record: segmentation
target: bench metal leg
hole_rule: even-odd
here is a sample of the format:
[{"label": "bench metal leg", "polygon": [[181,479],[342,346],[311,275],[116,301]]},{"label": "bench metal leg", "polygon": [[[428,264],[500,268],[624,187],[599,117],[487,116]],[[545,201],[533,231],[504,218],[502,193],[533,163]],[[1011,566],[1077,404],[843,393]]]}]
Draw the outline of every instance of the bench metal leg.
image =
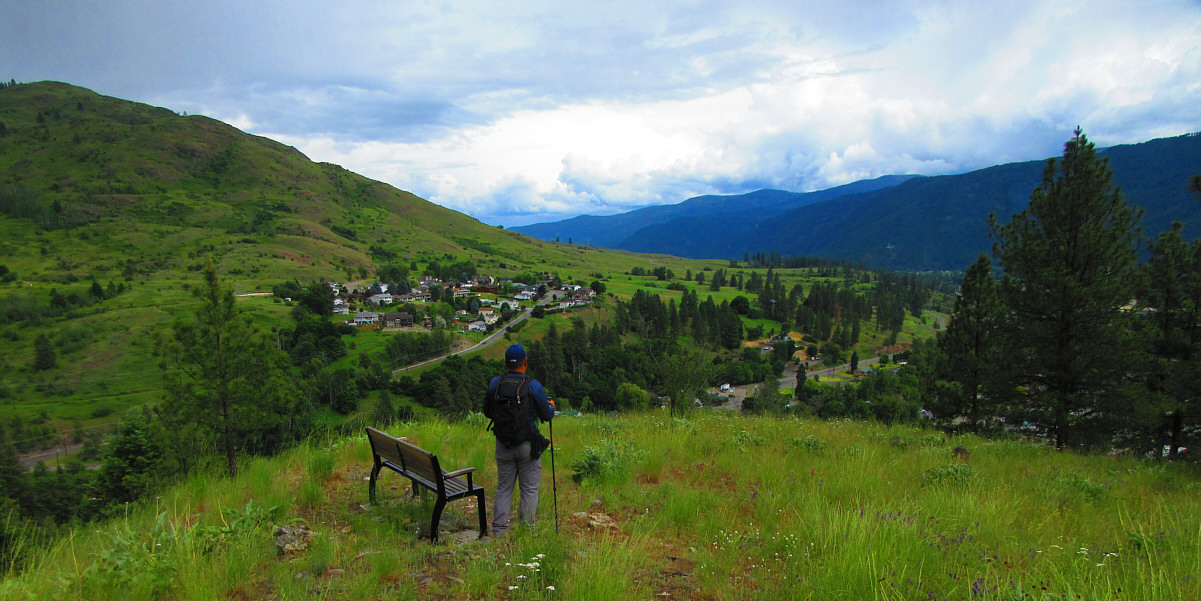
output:
[{"label": "bench metal leg", "polygon": [[376,503],[376,485],[377,479],[382,467],[377,458],[370,475],[369,486],[369,501],[372,505]]},{"label": "bench metal leg", "polygon": [[476,492],[478,512],[479,522],[479,538],[483,539],[487,530],[486,505],[485,496],[482,488]]},{"label": "bench metal leg", "polygon": [[431,543],[437,542],[438,538],[438,531],[441,515],[447,502],[445,499],[440,497],[437,501],[435,505],[431,522]]}]

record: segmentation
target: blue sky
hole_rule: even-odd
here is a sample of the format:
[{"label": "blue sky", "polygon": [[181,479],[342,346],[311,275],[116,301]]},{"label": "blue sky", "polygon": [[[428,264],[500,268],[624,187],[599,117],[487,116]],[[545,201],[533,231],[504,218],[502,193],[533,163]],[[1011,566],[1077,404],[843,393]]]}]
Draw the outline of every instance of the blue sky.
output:
[{"label": "blue sky", "polygon": [[892,173],[940,174],[1057,155],[1078,124],[1102,147],[1201,130],[1201,4],[1196,1],[864,1],[706,2],[397,2],[76,0],[0,2],[0,79],[67,81],[105,94],[221,119],[244,130],[294,145],[314,160],[333,162],[492,224],[517,225],[587,214],[610,214],[705,194],[739,193],[767,187],[804,192]]}]

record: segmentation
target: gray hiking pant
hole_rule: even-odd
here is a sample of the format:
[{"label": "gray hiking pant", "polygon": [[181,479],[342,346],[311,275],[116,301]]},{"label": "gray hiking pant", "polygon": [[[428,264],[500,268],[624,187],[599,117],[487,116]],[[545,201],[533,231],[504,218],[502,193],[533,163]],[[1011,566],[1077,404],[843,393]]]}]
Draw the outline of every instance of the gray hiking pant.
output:
[{"label": "gray hiking pant", "polygon": [[541,477],[541,459],[532,459],[530,455],[531,446],[527,443],[508,448],[498,440],[495,451],[498,474],[497,489],[493,512],[494,520],[492,526],[494,536],[502,536],[509,526],[512,500],[515,485],[520,483],[520,497],[518,517],[531,527],[534,525],[538,501],[538,494]]}]

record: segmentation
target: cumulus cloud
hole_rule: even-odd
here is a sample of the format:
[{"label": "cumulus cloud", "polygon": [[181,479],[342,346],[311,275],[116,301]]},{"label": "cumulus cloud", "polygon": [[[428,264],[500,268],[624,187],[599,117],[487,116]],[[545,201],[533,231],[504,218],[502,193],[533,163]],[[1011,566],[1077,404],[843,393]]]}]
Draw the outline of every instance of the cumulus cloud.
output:
[{"label": "cumulus cloud", "polygon": [[220,118],[251,132],[293,144],[314,159],[333,162],[490,222],[512,225],[584,214],[607,214],[709,193],[738,193],[766,187],[806,191],[892,173],[938,174],[1055,155],[1077,124],[1102,146],[1201,130],[1201,6],[1185,0],[1148,3],[1027,0],[991,4],[917,0],[765,2],[744,6],[705,0],[678,6],[630,1],[577,5],[551,1],[504,3],[359,2],[336,6],[314,0],[252,4],[219,0],[180,9],[167,3],[113,0],[103,4],[7,3],[0,7],[0,51],[17,66],[17,80],[62,79],[111,94]]}]

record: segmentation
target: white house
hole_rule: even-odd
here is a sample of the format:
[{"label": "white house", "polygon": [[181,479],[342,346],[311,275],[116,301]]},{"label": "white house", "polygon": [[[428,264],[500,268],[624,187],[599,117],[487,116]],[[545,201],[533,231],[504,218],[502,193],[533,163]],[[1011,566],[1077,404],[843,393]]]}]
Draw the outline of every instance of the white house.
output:
[{"label": "white house", "polygon": [[370,312],[358,312],[354,318],[354,326],[366,326],[378,324],[380,316],[378,313]]},{"label": "white house", "polygon": [[386,293],[381,293],[373,295],[368,298],[368,302],[372,304],[378,305],[389,304],[393,302],[393,295]]}]

